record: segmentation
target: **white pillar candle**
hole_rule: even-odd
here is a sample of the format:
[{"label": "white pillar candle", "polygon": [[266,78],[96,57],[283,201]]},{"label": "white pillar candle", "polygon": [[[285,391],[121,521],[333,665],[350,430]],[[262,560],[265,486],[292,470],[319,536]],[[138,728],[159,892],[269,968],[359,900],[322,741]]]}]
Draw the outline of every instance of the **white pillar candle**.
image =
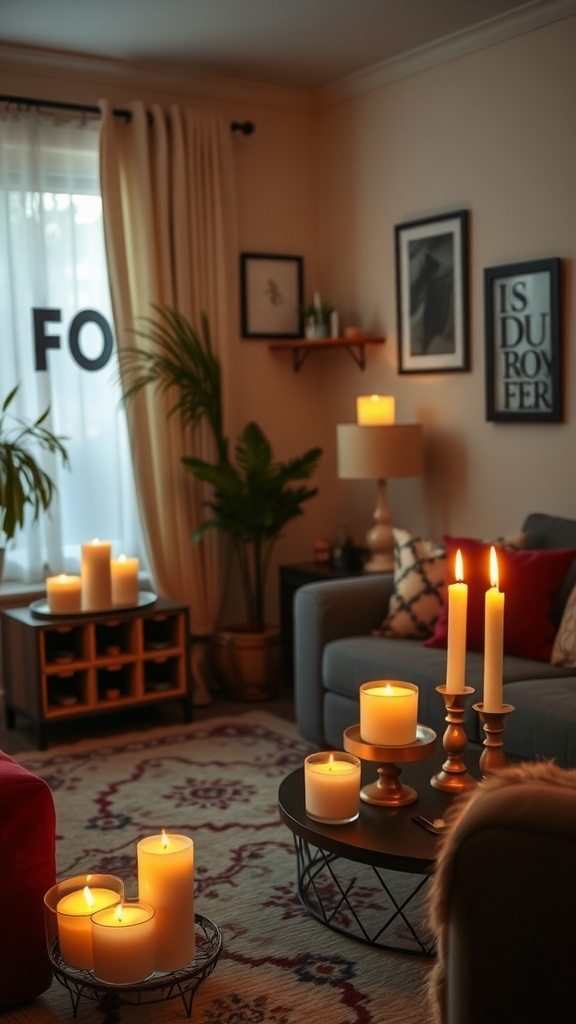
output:
[{"label": "white pillar candle", "polygon": [[503,702],[503,641],[504,619],[504,594],[499,589],[499,583],[498,564],[495,549],[493,546],[490,551],[490,570],[491,586],[485,596],[485,639],[483,705],[486,712],[498,712],[502,710]]},{"label": "white pillar candle", "polygon": [[71,967],[79,969],[91,969],[93,965],[91,927],[91,915],[101,909],[117,905],[122,897],[113,890],[87,886],[83,889],[75,891],[61,898],[56,907],[57,914],[58,936],[61,956],[65,963]]},{"label": "white pillar candle", "polygon": [[355,820],[359,815],[361,761],[355,756],[341,751],[315,753],[305,758],[305,805],[307,815],[315,820],[331,824],[343,824]]},{"label": "white pillar candle", "polygon": [[163,833],[140,840],[137,845],[138,886],[139,898],[154,907],[155,917],[156,969],[162,971],[171,971],[183,968],[195,958],[194,890],[194,842],[186,836]]},{"label": "white pillar candle", "polygon": [[403,681],[384,680],[364,683],[360,688],[360,734],[363,742],[377,746],[400,746],[416,741],[418,706],[418,688],[413,684]]},{"label": "white pillar candle", "polygon": [[46,586],[48,607],[51,614],[66,615],[77,613],[81,610],[81,576],[61,574],[46,579]]},{"label": "white pillar candle", "polygon": [[150,905],[137,901],[98,911],[91,916],[91,927],[94,975],[98,980],[112,984],[133,984],[144,980],[154,973],[156,961],[155,953],[154,910]]},{"label": "white pillar candle", "polygon": [[96,539],[90,542],[82,543],[81,550],[82,606],[85,611],[109,610],[112,605],[111,582],[111,543]]},{"label": "white pillar candle", "polygon": [[139,562],[138,558],[120,555],[118,559],[111,559],[111,573],[112,605],[117,606],[121,605],[134,607],[138,602],[138,580]]},{"label": "white pillar candle", "polygon": [[360,425],[387,425],[394,424],[395,420],[395,398],[392,396],[368,395],[366,396],[358,396],[356,401],[357,407],[357,423]]},{"label": "white pillar candle", "polygon": [[455,571],[456,581],[448,586],[448,637],[446,683],[446,690],[451,693],[463,693],[465,689],[466,651],[466,632],[468,587],[463,581],[463,565],[461,551],[457,550]]}]

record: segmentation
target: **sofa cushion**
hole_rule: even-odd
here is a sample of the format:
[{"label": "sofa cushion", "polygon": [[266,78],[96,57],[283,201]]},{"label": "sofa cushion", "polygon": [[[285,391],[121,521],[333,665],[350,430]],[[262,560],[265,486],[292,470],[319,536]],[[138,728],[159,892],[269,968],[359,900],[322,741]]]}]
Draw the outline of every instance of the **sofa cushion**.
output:
[{"label": "sofa cushion", "polygon": [[[554,602],[561,589],[576,554],[576,550],[518,551],[502,547],[498,551],[499,586],[505,595],[504,626],[504,653],[531,659],[549,661],[556,630],[552,617]],[[484,651],[484,618],[485,592],[490,587],[489,568],[490,545],[471,538],[445,536],[449,564],[453,561],[457,550],[461,549],[464,563],[464,578],[468,585],[467,648],[471,650]],[[445,600],[433,634],[426,642],[430,647],[447,647],[448,606]]]},{"label": "sofa cushion", "polygon": [[576,763],[576,674],[552,677],[547,674],[541,678],[523,679],[512,682],[505,686],[505,700],[516,709],[506,717],[503,739],[506,753],[524,759],[554,759],[562,767],[574,767]]},{"label": "sofa cushion", "polygon": [[565,607],[562,619],[554,641],[551,657],[551,664],[572,667],[576,667],[576,584],[572,589]]},{"label": "sofa cushion", "polygon": [[442,607],[446,573],[446,552],[444,546],[415,536],[405,529],[394,528],[394,591],[390,599],[387,615],[378,631],[382,636],[397,637],[417,637],[422,639],[430,636]]}]

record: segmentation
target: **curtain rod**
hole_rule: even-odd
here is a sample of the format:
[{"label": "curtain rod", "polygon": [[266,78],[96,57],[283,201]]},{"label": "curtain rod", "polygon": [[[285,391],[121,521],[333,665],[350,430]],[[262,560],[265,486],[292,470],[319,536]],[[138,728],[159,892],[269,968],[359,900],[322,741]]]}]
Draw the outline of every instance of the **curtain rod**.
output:
[{"label": "curtain rod", "polygon": [[[0,95],[0,102],[6,102],[26,105],[32,107],[47,107],[55,109],[74,111],[100,115],[100,107],[81,104],[53,101],[6,95]],[[250,121],[232,121],[230,127],[233,132],[240,132],[245,135],[250,135],[255,131],[255,125]],[[114,116],[130,121],[132,116],[131,110],[113,108]]]}]

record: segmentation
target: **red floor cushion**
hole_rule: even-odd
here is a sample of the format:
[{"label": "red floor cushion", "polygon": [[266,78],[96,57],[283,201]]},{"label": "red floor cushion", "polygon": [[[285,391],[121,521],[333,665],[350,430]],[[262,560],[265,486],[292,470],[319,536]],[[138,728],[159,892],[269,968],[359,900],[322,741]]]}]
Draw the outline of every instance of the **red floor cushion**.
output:
[{"label": "red floor cushion", "polygon": [[34,775],[0,751],[0,902],[1,912],[0,943],[0,1008],[33,1000],[52,984],[52,972],[47,954],[44,918],[44,895],[55,883],[55,813],[52,793],[46,782]]}]

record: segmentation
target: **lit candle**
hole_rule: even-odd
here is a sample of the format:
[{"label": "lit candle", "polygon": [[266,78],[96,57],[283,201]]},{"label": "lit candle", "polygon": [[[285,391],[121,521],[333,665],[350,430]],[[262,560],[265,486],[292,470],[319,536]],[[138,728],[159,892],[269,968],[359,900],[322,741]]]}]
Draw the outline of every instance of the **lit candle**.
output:
[{"label": "lit candle", "polygon": [[307,815],[315,820],[332,824],[342,824],[355,820],[359,813],[360,785],[360,761],[356,756],[338,751],[317,753],[308,756],[305,760],[305,805]]},{"label": "lit candle", "polygon": [[146,903],[134,902],[121,904],[114,908],[108,908],[94,913],[91,918],[91,927],[94,975],[98,980],[113,984],[132,984],[144,980],[152,975],[155,969],[154,909]]},{"label": "lit candle", "polygon": [[163,833],[140,840],[137,845],[137,857],[139,898],[153,906],[155,913],[156,970],[171,971],[183,968],[195,958],[194,890],[194,845],[190,838],[180,835]]},{"label": "lit candle", "polygon": [[96,539],[81,545],[82,606],[84,610],[90,611],[107,610],[112,606],[111,583],[111,543]]},{"label": "lit candle", "polygon": [[120,555],[118,559],[111,559],[111,579],[112,601],[113,605],[135,606],[138,602],[138,582],[139,560],[134,557],[128,558],[124,555]]},{"label": "lit candle", "polygon": [[395,398],[392,396],[368,395],[368,396],[357,396],[357,421],[359,425],[385,425],[394,424],[395,420]]},{"label": "lit candle", "polygon": [[495,548],[491,546],[490,555],[490,570],[491,588],[485,592],[485,641],[484,664],[484,681],[483,700],[484,710],[488,712],[497,712],[502,710],[503,702],[503,641],[504,619],[504,593],[500,592],[498,566]]},{"label": "lit candle", "polygon": [[74,968],[81,969],[91,969],[93,964],[91,928],[91,915],[101,909],[117,905],[121,898],[118,892],[103,888],[85,886],[83,890],[77,890],[61,898],[56,906],[60,953],[65,963]]},{"label": "lit candle", "polygon": [[416,741],[418,704],[418,688],[413,684],[402,681],[375,681],[362,684],[360,688],[360,734],[363,742],[377,746],[397,746],[409,744]]},{"label": "lit candle", "polygon": [[457,549],[455,568],[456,582],[448,585],[448,638],[446,684],[446,691],[452,693],[463,693],[465,689],[466,637],[466,628],[468,587],[463,581],[463,563],[461,551]]},{"label": "lit candle", "polygon": [[51,613],[64,615],[73,614],[81,610],[81,576],[61,574],[46,579],[46,586],[48,606]]}]

